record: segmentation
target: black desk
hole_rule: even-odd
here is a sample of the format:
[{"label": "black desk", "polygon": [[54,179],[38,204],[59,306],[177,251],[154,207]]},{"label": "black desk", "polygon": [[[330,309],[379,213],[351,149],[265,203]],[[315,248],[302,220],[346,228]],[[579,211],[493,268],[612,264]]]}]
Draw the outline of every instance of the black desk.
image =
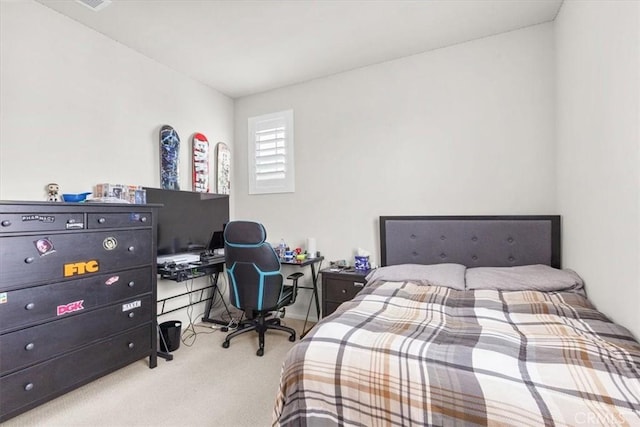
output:
[{"label": "black desk", "polygon": [[[163,265],[158,265],[158,274],[164,279],[180,282],[198,277],[209,276],[211,284],[209,286],[166,298],[158,300],[158,303],[163,303],[158,316],[182,309],[201,302],[206,301],[206,307],[202,321],[219,325],[227,326],[228,322],[210,318],[210,313],[216,292],[220,297],[230,318],[231,316],[230,311],[222,293],[217,285],[218,281],[219,275],[224,269],[224,257],[215,257],[217,258],[207,263],[191,263],[173,268],[169,268]],[[295,259],[291,261],[280,260],[281,265],[288,265],[302,267],[310,266],[311,272],[312,286],[298,286],[299,289],[307,289],[312,290],[312,297],[309,302],[302,333],[299,335],[302,339],[308,332],[306,328],[311,307],[313,301],[315,301],[317,319],[320,320],[320,303],[318,293],[318,279],[320,267],[316,269],[316,265],[320,265],[325,258],[321,256],[315,258],[299,261]],[[183,306],[169,310],[165,310],[165,304],[167,300],[199,292],[200,294],[199,299]],[[204,299],[204,290],[211,289],[210,295]]]},{"label": "black desk", "polygon": [[281,260],[281,265],[290,265],[302,267],[310,266],[311,270],[312,286],[298,286],[299,289],[309,289],[313,291],[309,304],[306,315],[302,333],[300,334],[300,338],[303,338],[309,331],[305,329],[308,321],[312,300],[315,300],[316,311],[318,322],[320,319],[320,304],[318,294],[318,288],[317,281],[320,268],[316,269],[316,264],[320,265],[325,258],[321,256],[315,258],[307,259],[300,261],[295,260],[289,261]]},{"label": "black desk", "polygon": [[[181,282],[200,277],[208,276],[210,282],[209,286],[185,292],[165,298],[156,301],[162,304],[157,316],[167,314],[206,301],[206,307],[202,321],[227,326],[229,322],[210,318],[210,312],[213,306],[214,299],[217,294],[223,302],[225,309],[231,319],[231,314],[223,295],[218,286],[218,281],[219,275],[224,269],[224,256],[220,257],[216,257],[207,262],[187,263],[170,267],[158,263],[157,272],[162,279],[171,280],[177,282]],[[188,304],[169,310],[165,310],[165,305],[167,301],[187,295],[191,295],[199,293],[199,297],[195,300],[190,299]],[[172,355],[168,353],[158,352],[158,356],[162,357],[168,360],[172,360]],[[211,289],[210,293],[205,298],[205,291]]]}]

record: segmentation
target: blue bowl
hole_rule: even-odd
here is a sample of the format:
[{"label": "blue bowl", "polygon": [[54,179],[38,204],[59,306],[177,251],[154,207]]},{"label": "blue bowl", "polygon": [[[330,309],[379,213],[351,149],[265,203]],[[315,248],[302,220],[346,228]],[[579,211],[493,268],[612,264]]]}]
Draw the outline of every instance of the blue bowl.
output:
[{"label": "blue bowl", "polygon": [[91,194],[91,192],[85,192],[87,193],[73,194],[62,194],[62,198],[64,202],[73,202],[77,203],[78,202],[82,202],[86,200],[87,195]]}]

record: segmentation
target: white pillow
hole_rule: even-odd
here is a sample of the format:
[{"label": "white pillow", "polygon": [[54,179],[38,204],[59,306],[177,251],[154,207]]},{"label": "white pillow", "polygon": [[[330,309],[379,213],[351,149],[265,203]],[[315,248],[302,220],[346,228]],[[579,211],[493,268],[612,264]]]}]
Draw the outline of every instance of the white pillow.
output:
[{"label": "white pillow", "polygon": [[482,267],[468,268],[466,271],[466,289],[525,290],[553,291],[566,290],[577,290],[583,288],[583,280],[572,270],[566,269],[562,270],[553,268],[545,265],[526,265],[528,266],[506,267]]},{"label": "white pillow", "polygon": [[416,264],[404,264],[381,267],[374,270],[365,277],[369,283],[376,280],[393,281],[409,281],[421,283],[428,285],[444,286],[459,290],[465,290],[465,273],[466,267],[460,264],[446,263],[441,264],[424,265]]}]

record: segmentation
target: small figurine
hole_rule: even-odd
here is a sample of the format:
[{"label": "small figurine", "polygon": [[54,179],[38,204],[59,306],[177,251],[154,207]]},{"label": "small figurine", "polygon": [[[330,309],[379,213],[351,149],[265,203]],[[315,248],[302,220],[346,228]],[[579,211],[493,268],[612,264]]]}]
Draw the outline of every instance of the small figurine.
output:
[{"label": "small figurine", "polygon": [[59,194],[59,185],[54,183],[51,183],[47,185],[48,196],[47,200],[51,202],[58,202],[60,201]]}]

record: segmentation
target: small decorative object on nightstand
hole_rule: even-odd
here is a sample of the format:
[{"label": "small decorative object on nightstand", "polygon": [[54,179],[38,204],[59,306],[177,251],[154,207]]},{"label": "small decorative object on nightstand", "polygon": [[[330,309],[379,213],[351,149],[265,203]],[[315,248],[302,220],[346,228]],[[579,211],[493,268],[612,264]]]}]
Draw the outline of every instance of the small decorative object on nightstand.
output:
[{"label": "small decorative object on nightstand", "polygon": [[359,270],[351,269],[335,271],[334,269],[325,269],[321,271],[322,275],[322,316],[325,317],[334,312],[341,303],[351,300],[362,289],[366,283],[365,277],[372,270]]}]

